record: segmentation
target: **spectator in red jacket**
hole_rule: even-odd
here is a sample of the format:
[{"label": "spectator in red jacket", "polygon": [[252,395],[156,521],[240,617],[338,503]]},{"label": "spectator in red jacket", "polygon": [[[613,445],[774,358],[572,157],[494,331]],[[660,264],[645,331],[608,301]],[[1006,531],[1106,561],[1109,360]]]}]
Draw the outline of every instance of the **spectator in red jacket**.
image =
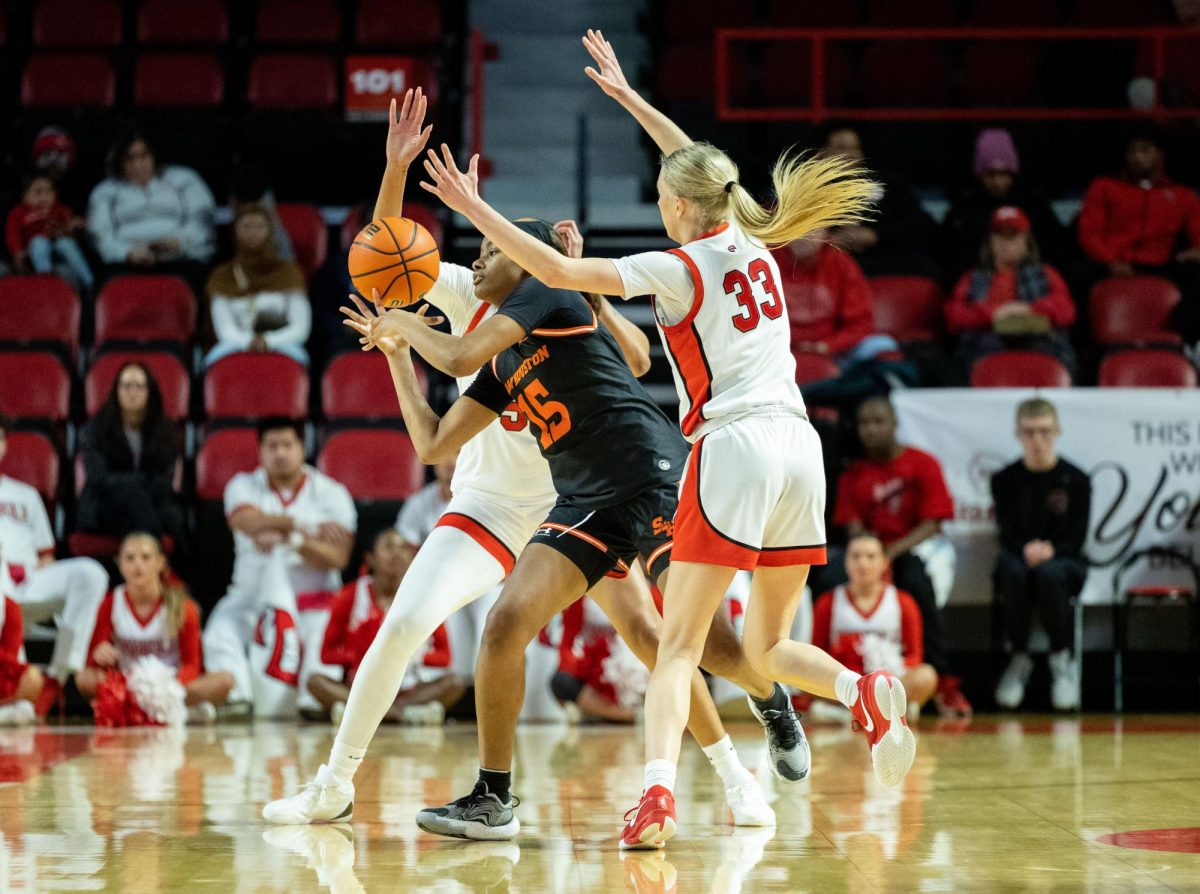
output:
[{"label": "spectator in red jacket", "polygon": [[1018,348],[1041,351],[1055,356],[1073,371],[1076,358],[1066,329],[1075,321],[1076,310],[1065,281],[1053,267],[1041,262],[1028,217],[1021,208],[1003,205],[992,213],[989,236],[982,246],[978,265],[959,279],[945,308],[949,332],[959,335],[958,355],[961,366],[969,373],[970,366],[980,358],[1002,350]]},{"label": "spectator in red jacket", "polygon": [[6,244],[18,271],[42,274],[53,274],[56,259],[64,263],[81,286],[90,292],[94,285],[94,278],[85,256],[75,240],[74,233],[85,228],[85,222],[59,201],[54,181],[49,175],[41,172],[34,172],[25,178],[22,193],[22,201],[10,211],[6,224]]},{"label": "spectator in red jacket", "polygon": [[[333,724],[338,726],[356,672],[379,629],[414,555],[415,551],[394,528],[386,528],[377,535],[365,559],[370,572],[345,585],[334,599],[321,650],[321,661],[325,664],[343,666],[342,680],[315,673],[309,677],[308,688],[317,701],[330,710]],[[422,656],[410,664],[399,692],[384,719],[389,722],[415,725],[443,723],[446,709],[459,701],[466,692],[466,683],[450,671],[451,661],[450,642],[443,624],[434,631]]]},{"label": "spectator in red jacket", "polygon": [[[833,523],[845,528],[849,539],[868,531],[878,536],[890,563],[894,585],[912,595],[920,609],[923,623],[923,653],[940,677],[937,699],[939,709],[946,715],[969,716],[971,709],[960,690],[958,678],[951,675],[934,587],[922,555],[929,555],[944,521],[954,517],[954,505],[937,459],[921,450],[897,442],[897,418],[889,399],[875,396],[863,402],[858,411],[858,432],[865,454],[842,474],[838,483]],[[848,579],[836,559],[813,575],[814,593],[830,589]]]},{"label": "spectator in red jacket", "polygon": [[888,564],[883,543],[875,534],[863,532],[851,538],[846,547],[845,566],[848,582],[821,596],[814,604],[812,643],[860,674],[886,669],[900,677],[909,699],[910,715],[919,714],[920,708],[938,689],[938,676],[933,667],[924,661],[922,617],[914,598],[886,580]]}]

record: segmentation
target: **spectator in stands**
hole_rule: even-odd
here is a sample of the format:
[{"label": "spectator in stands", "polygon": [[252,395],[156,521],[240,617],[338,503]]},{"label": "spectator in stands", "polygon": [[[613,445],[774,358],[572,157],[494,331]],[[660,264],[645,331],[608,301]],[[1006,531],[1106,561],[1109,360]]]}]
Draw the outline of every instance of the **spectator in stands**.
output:
[{"label": "spectator in stands", "polygon": [[820,596],[814,605],[812,642],[850,669],[863,674],[881,670],[889,671],[901,678],[909,700],[909,715],[914,721],[923,706],[938,689],[938,673],[923,658],[923,629],[921,613],[913,597],[885,580],[888,564],[883,542],[873,533],[863,532],[851,537],[846,548],[845,561],[846,583]]},{"label": "spectator in stands", "polygon": [[100,256],[112,274],[145,272],[175,274],[187,280],[199,295],[215,248],[213,220],[215,202],[212,193],[197,172],[185,166],[159,166],[151,143],[141,131],[129,130],[113,144],[108,158],[109,176],[93,189],[89,202],[88,223]]},{"label": "spectator in stands", "polygon": [[1086,192],[1078,222],[1079,243],[1088,260],[1093,264],[1093,277],[1122,276],[1143,273],[1164,276],[1174,281],[1185,295],[1180,307],[1179,325],[1188,343],[1200,339],[1200,229],[1200,199],[1193,190],[1169,179],[1165,171],[1165,156],[1161,132],[1151,124],[1137,128],[1125,145],[1125,170],[1117,177],[1101,176],[1094,179]]},{"label": "spectator in stands", "polygon": [[1091,487],[1089,475],[1057,455],[1055,445],[1061,433],[1056,407],[1047,400],[1036,398],[1021,402],[1016,413],[1016,433],[1022,447],[1023,458],[996,473],[990,480],[1000,544],[995,576],[995,590],[1004,607],[1006,649],[1011,659],[996,688],[996,701],[1002,708],[1017,708],[1023,700],[1033,664],[1027,649],[1035,607],[1050,639],[1051,700],[1056,710],[1076,710],[1079,706],[1079,665],[1075,650],[1073,601],[1081,591],[1088,569],[1083,553],[1089,522]]},{"label": "spectator in stands", "polygon": [[457,456],[433,465],[435,480],[406,500],[398,515],[395,528],[413,549],[419,548],[441,518],[451,497],[451,484],[456,467]]},{"label": "spectator in stands", "polygon": [[123,364],[100,411],[84,428],[80,445],[87,480],[79,500],[78,523],[81,530],[123,536],[133,531],[144,531],[158,537],[168,533],[181,549],[184,544],[184,521],[181,507],[176,502],[173,484],[179,452],[176,426],[164,415],[162,396],[158,384],[147,367],[136,361]]},{"label": "spectator in stands", "polygon": [[85,228],[85,222],[59,201],[54,182],[47,174],[35,171],[27,175],[23,183],[22,201],[10,211],[6,226],[6,243],[17,270],[23,273],[49,274],[55,272],[55,260],[63,262],[80,287],[89,293],[93,289],[94,279],[90,266],[75,238],[74,233]]},{"label": "spectator in stands", "polygon": [[294,261],[295,257],[289,235],[278,214],[275,197],[268,184],[265,172],[261,166],[247,161],[240,161],[233,174],[230,201],[231,210],[235,218],[244,206],[257,206],[265,209],[271,218],[272,228],[272,240],[277,257],[285,261]]},{"label": "spectator in stands", "polygon": [[[838,228],[831,233],[829,241],[853,255],[866,275],[907,274],[937,277],[939,271],[929,249],[934,222],[922,208],[914,191],[898,175],[876,173],[872,174],[881,184],[882,192],[876,203],[876,212],[873,221]],[[836,124],[827,129],[822,151],[865,163],[862,141],[857,129],[847,124]]]},{"label": "spectator in stands", "polygon": [[43,677],[37,668],[27,663],[23,651],[24,635],[22,615],[19,604],[12,599],[0,593],[0,727],[30,725],[36,718],[35,707],[43,686]]},{"label": "spectator in stands", "polygon": [[958,271],[973,265],[978,259],[979,248],[991,231],[993,213],[1000,207],[1015,206],[1025,213],[1036,233],[1044,256],[1062,264],[1069,260],[1070,248],[1066,230],[1046,199],[1029,188],[1020,177],[1019,155],[1011,134],[1003,128],[987,128],[978,133],[974,152],[974,182],[952,204],[942,225],[940,241],[944,252],[944,263],[949,271]]},{"label": "spectator in stands", "polygon": [[1026,212],[1014,206],[1003,206],[993,211],[989,235],[983,243],[976,266],[960,278],[945,309],[949,332],[958,335],[957,359],[966,379],[975,360],[1008,348],[1035,350],[1053,355],[1074,373],[1075,355],[1066,329],[1075,321],[1076,310],[1065,282],[1056,269],[1041,261]]},{"label": "spectator in stands", "polygon": [[[16,600],[29,623],[40,623],[57,617],[58,633],[38,705],[39,715],[60,698],[63,686],[71,675],[83,668],[97,610],[108,587],[108,575],[100,564],[89,558],[54,559],[55,541],[45,507],[38,492],[32,486],[0,474],[0,593]],[[0,414],[0,464],[7,450],[7,437],[13,426],[12,420]]]},{"label": "spectator in stands", "polygon": [[[860,406],[857,417],[858,434],[866,456],[852,463],[839,479],[833,523],[846,529],[849,538],[868,531],[881,538],[896,587],[912,595],[920,609],[923,623],[923,655],[939,675],[939,687],[935,699],[942,714],[953,716],[969,715],[971,710],[959,687],[959,679],[951,674],[933,579],[934,574],[952,579],[953,548],[940,536],[942,522],[954,517],[954,506],[937,459],[925,452],[899,443],[896,438],[897,421],[893,405],[884,397],[871,397]],[[830,589],[846,580],[844,569],[828,565],[811,584],[816,592]]]},{"label": "spectator in stands", "polygon": [[260,619],[279,608],[298,628],[303,642],[302,659],[281,675],[292,677],[302,705],[316,706],[304,685],[312,672],[332,674],[338,669],[324,666],[319,659],[332,600],[341,586],[341,572],[349,562],[358,515],[352,497],[343,485],[304,462],[303,424],[293,420],[268,416],[257,423],[260,467],[235,475],[224,489],[225,513],[234,534],[235,555],[233,577],[228,591],[209,615],[203,638],[207,667],[232,673],[236,684],[229,698],[242,708],[254,702],[255,675],[262,676],[264,669],[252,667],[248,651]]},{"label": "spectator in stands", "polygon": [[199,609],[177,577],[171,573],[159,540],[150,534],[137,531],[124,538],[116,561],[124,582],[108,593],[99,609],[89,648],[87,668],[75,676],[80,693],[92,700],[114,672],[126,677],[139,659],[153,655],[174,672],[183,689],[190,722],[211,723],[217,718],[216,708],[224,703],[233,685],[233,676],[226,672],[205,673],[202,653]]},{"label": "spectator in stands", "polygon": [[[329,709],[333,725],[338,726],[350,692],[350,686],[365,654],[375,637],[414,555],[412,548],[395,529],[389,528],[377,534],[365,559],[369,572],[344,586],[334,600],[322,645],[321,659],[325,664],[342,667],[340,678],[316,673],[309,678],[308,689],[318,702]],[[436,630],[419,658],[410,664],[399,692],[383,719],[388,722],[416,725],[441,725],[447,709],[453,707],[465,694],[468,684],[451,671],[450,641],[444,625]]]},{"label": "spectator in stands", "polygon": [[559,646],[559,667],[551,679],[550,685],[555,698],[565,708],[569,722],[591,720],[622,724],[634,724],[642,708],[649,673],[621,639],[597,605],[585,595],[561,614],[563,630]]},{"label": "spectator in stands", "polygon": [[277,254],[273,236],[274,221],[267,209],[257,205],[244,205],[239,208],[234,223],[234,258],[214,270],[207,285],[213,327],[217,341],[205,356],[208,366],[231,354],[245,351],[282,353],[307,366],[309,359],[304,346],[311,332],[312,315],[303,272],[294,262],[281,259]]},{"label": "spectator in stands", "polygon": [[80,207],[86,200],[85,192],[81,187],[76,167],[77,152],[75,142],[68,132],[59,127],[48,126],[38,132],[31,147],[30,160],[34,169],[49,176],[53,181],[59,195],[67,206]]}]

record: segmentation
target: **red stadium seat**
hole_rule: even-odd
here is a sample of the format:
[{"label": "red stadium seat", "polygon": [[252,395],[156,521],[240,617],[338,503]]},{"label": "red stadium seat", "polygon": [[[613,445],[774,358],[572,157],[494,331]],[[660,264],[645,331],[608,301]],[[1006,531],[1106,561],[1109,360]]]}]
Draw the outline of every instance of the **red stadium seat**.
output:
[{"label": "red stadium seat", "polygon": [[46,343],[55,343],[63,346],[72,359],[75,355],[79,344],[81,307],[79,297],[67,282],[55,275],[40,275],[22,276],[0,276],[0,344],[32,345]]},{"label": "red stadium seat", "polygon": [[963,64],[963,95],[968,104],[980,106],[1004,106],[1034,104],[1038,101],[1040,68],[1043,55],[1043,48],[1038,43],[1021,41],[983,41],[969,45],[965,50]]},{"label": "red stadium seat", "polygon": [[121,45],[123,32],[121,8],[117,0],[40,0],[34,10],[32,24],[32,39],[34,47],[72,47],[111,48]]},{"label": "red stadium seat", "polygon": [[1181,298],[1179,290],[1168,279],[1152,276],[1111,277],[1095,284],[1090,293],[1090,315],[1094,338],[1102,345],[1131,344],[1181,344],[1181,336],[1170,329],[1172,315]]},{"label": "red stadium seat", "polygon": [[361,0],[356,18],[355,37],[357,43],[362,46],[385,46],[390,49],[423,46],[438,43],[442,37],[441,3],[436,0]]},{"label": "red stadium seat", "polygon": [[204,383],[205,412],[211,418],[256,418],[278,415],[299,420],[308,415],[309,381],[304,367],[291,358],[275,353],[246,352],[224,357],[208,368]]},{"label": "red stadium seat", "polygon": [[[767,45],[764,52],[759,77],[761,98],[769,105],[810,106],[812,96],[812,64],[809,44],[803,41],[782,41]],[[852,63],[843,46],[836,44],[827,44],[825,48],[825,104],[835,106],[844,105],[847,95],[847,88],[852,78]]]},{"label": "red stadium seat", "polygon": [[52,442],[43,435],[31,432],[12,432],[7,434],[7,449],[4,459],[0,463],[0,473],[21,481],[35,488],[52,513],[59,487],[59,456]]},{"label": "red stadium seat", "polygon": [[[716,95],[714,54],[711,41],[672,45],[665,50],[655,69],[656,74],[655,93],[664,101],[688,103],[710,102]],[[730,78],[729,91],[731,100],[738,104],[744,103],[749,93],[749,74],[751,67],[746,57],[747,44],[731,44],[728,71]]]},{"label": "red stadium seat", "polygon": [[[325,417],[329,420],[397,420],[402,418],[386,359],[377,351],[350,351],[337,356],[328,364],[321,382],[322,404]],[[427,390],[427,382],[423,367],[416,366],[417,374],[423,391]]]},{"label": "red stadium seat", "polygon": [[425,482],[425,471],[407,434],[395,431],[371,429],[342,431],[330,437],[320,452],[317,465],[320,470],[343,484],[356,500],[404,500],[422,488]]},{"label": "red stadium seat", "polygon": [[1000,351],[981,359],[974,364],[971,371],[971,387],[1006,387],[1013,388],[1036,387],[1043,388],[1070,387],[1072,383],[1069,372],[1063,364],[1051,355],[1033,351]]},{"label": "red stadium seat", "polygon": [[291,240],[297,263],[309,277],[324,264],[327,256],[328,240],[328,228],[317,207],[312,205],[296,203],[278,203],[276,209],[280,219]]},{"label": "red stadium seat", "polygon": [[143,43],[172,44],[221,44],[229,39],[229,24],[227,10],[221,0],[146,0],[139,11],[137,22],[138,40]]},{"label": "red stadium seat", "polygon": [[336,4],[330,0],[265,0],[258,10],[256,30],[257,40],[263,43],[290,44],[337,44],[340,38],[341,16]]},{"label": "red stadium seat", "polygon": [[30,57],[23,73],[21,83],[21,104],[27,107],[70,107],[111,108],[115,102],[116,90],[116,76],[112,65],[107,57],[96,54],[41,54]]},{"label": "red stadium seat", "polygon": [[141,56],[137,63],[134,84],[134,103],[140,107],[157,107],[214,108],[222,105],[224,94],[224,69],[212,55],[167,53]]},{"label": "red stadium seat", "polygon": [[256,431],[250,428],[229,428],[212,432],[206,437],[197,454],[196,461],[196,495],[199,500],[219,501],[223,499],[225,486],[236,473],[255,470],[259,463],[259,453]]},{"label": "red stadium seat", "polygon": [[1000,27],[1043,27],[1052,26],[1062,23],[1058,4],[1041,0],[974,0],[969,17],[969,24],[973,26]]},{"label": "red stadium seat", "polygon": [[869,0],[864,23],[869,27],[952,27],[959,24],[959,15],[958,6],[955,0],[921,0],[912,3],[898,2],[894,0]]},{"label": "red stadium seat", "polygon": [[944,295],[935,281],[927,277],[899,275],[881,275],[869,279],[874,295],[873,301],[874,319],[877,329],[892,336],[901,342],[924,342],[936,340],[942,329]]},{"label": "red stadium seat", "polygon": [[248,90],[248,99],[251,105],[263,108],[329,108],[337,105],[339,77],[332,58],[320,55],[281,54],[260,56],[253,61],[250,71]]},{"label": "red stadium seat", "polygon": [[84,383],[85,411],[89,417],[95,415],[109,395],[113,383],[119,371],[126,363],[136,361],[145,365],[157,383],[162,394],[164,415],[168,418],[177,421],[186,420],[189,414],[190,398],[190,380],[187,370],[175,355],[165,352],[117,352],[106,352],[98,358],[89,370]]},{"label": "red stadium seat", "polygon": [[[860,74],[861,89],[868,105],[914,107],[944,107],[950,104],[953,74],[946,45],[937,41],[902,41],[873,43],[864,50]],[[910,4],[895,4],[909,9]]]},{"label": "red stadium seat", "polygon": [[664,26],[669,42],[699,39],[710,40],[714,29],[721,27],[748,27],[755,24],[755,3],[730,3],[725,0],[669,0],[665,3]]},{"label": "red stadium seat", "polygon": [[108,342],[157,342],[185,344],[191,340],[196,326],[196,301],[187,283],[178,277],[153,275],[116,276],[106,284],[97,297],[95,311],[95,344],[97,348]]},{"label": "red stadium seat", "polygon": [[794,358],[796,362],[796,383],[802,385],[835,377],[839,375],[840,371],[835,361],[827,355],[811,352],[794,352]]},{"label": "red stadium seat", "polygon": [[1100,387],[1169,388],[1197,388],[1197,369],[1184,356],[1175,351],[1158,349],[1135,349],[1114,352],[1105,357],[1100,366],[1098,383]]},{"label": "red stadium seat", "polygon": [[56,423],[65,421],[69,416],[70,375],[57,356],[49,352],[0,352],[0,412],[18,420],[34,419]]}]

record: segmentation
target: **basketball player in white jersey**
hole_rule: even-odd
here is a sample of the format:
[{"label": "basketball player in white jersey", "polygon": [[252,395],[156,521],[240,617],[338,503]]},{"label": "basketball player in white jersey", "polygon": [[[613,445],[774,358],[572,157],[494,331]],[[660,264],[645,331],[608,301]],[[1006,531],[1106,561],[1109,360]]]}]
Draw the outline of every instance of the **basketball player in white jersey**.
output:
[{"label": "basketball player in white jersey", "polygon": [[[57,699],[69,676],[84,668],[97,611],[108,589],[108,574],[99,563],[89,558],[54,559],[55,541],[43,501],[34,487],[0,474],[0,596],[8,596],[21,605],[25,624],[40,623],[58,615],[58,633],[38,706],[43,709]],[[12,427],[12,420],[0,415],[0,463],[7,450],[7,436]]]},{"label": "basketball player in white jersey", "polygon": [[694,143],[675,124],[643,100],[626,82],[611,46],[598,31],[583,40],[599,67],[586,73],[640,122],[663,152],[658,204],[667,234],[681,248],[613,260],[564,257],[520,230],[484,202],[478,192],[477,157],[459,172],[448,147],[428,152],[425,167],[431,181],[420,185],[465,217],[501,251],[546,286],[626,297],[650,294],[681,399],[681,429],[693,446],[675,519],[674,565],[664,595],[665,628],[645,705],[648,762],[642,800],[622,832],[622,847],[661,847],[676,831],[673,790],[681,736],[688,716],[688,688],[715,613],[736,569],[756,570],[744,628],[746,656],[758,673],[845,703],[866,732],[876,773],[884,784],[897,785],[912,765],[916,742],[905,721],[906,697],[900,682],[885,671],[861,677],[812,645],[792,641],[788,634],[812,564],[825,562],[824,510],[825,492],[820,446],[795,383],[787,319],[776,265],[766,248],[792,241],[820,228],[855,222],[866,212],[877,187],[845,160],[782,158],[773,171],[777,204],[769,211],[739,184],[736,165],[710,144]]},{"label": "basketball player in white jersey", "polygon": [[[558,499],[548,467],[528,429],[528,422],[513,405],[461,448],[451,488],[453,495],[447,510],[416,556],[375,639],[358,669],[329,760],[300,794],[268,803],[262,812],[266,821],[281,824],[345,821],[352,815],[353,777],[378,726],[391,705],[411,657],[445,619],[501,582],[513,569],[516,557]],[[693,718],[696,737],[723,783],[737,825],[770,825],[775,819],[754,778],[741,764],[710,699],[705,716]],[[375,218],[401,214],[408,165],[423,149],[431,128],[421,129],[426,103],[419,90],[407,94],[398,118],[393,102],[387,145],[388,162],[374,214]],[[438,282],[426,298],[448,318],[453,335],[466,335],[495,313],[495,307],[474,295],[484,274],[443,262]],[[644,336],[605,303],[598,317],[611,330],[636,374],[649,365]],[[657,629],[659,622],[648,590],[641,599],[621,595],[616,588],[637,585],[633,574],[623,582],[604,580],[591,595],[605,608],[614,601],[646,606],[638,623]],[[807,742],[791,756],[787,772],[800,778],[807,773]],[[476,375],[474,370],[458,379],[460,391],[465,391]]]}]

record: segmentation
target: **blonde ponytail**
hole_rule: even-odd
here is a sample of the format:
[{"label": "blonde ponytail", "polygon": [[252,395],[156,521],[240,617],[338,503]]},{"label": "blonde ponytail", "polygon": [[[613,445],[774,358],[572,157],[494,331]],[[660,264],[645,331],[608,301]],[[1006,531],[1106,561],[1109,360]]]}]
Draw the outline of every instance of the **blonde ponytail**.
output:
[{"label": "blonde ponytail", "polygon": [[698,223],[703,233],[731,217],[746,232],[771,248],[786,244],[820,229],[855,223],[867,217],[881,190],[880,186],[869,178],[858,163],[836,156],[809,156],[783,153],[771,171],[777,203],[774,208],[764,208],[738,181],[738,168],[725,153],[709,143],[692,143],[662,158],[662,170],[665,183],[675,195],[690,200],[697,209]]}]

